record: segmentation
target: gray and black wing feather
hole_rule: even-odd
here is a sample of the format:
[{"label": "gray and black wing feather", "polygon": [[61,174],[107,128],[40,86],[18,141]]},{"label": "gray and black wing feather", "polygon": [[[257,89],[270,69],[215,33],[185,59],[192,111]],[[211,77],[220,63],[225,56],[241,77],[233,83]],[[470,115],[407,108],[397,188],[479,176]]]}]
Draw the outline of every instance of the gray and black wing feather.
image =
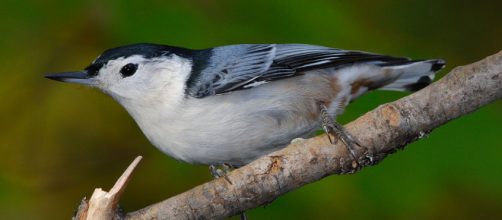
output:
[{"label": "gray and black wing feather", "polygon": [[355,51],[350,51],[319,46],[299,44],[244,44],[219,47],[195,52],[194,57],[194,67],[191,76],[187,82],[187,90],[188,94],[194,97],[201,98],[210,95],[220,94],[224,93],[252,87],[267,82],[296,76],[310,70],[332,67],[340,67],[356,63],[367,62],[382,66],[403,64],[413,62],[409,58],[388,56],[377,54]]}]

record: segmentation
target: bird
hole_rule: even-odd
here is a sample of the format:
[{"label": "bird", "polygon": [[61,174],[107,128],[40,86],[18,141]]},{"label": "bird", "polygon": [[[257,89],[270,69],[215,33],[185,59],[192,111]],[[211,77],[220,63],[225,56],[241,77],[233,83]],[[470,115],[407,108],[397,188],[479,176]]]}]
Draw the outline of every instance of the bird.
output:
[{"label": "bird", "polygon": [[221,46],[205,49],[194,49],[150,43],[142,43],[122,46],[106,50],[83,70],[48,74],[46,78],[64,82],[81,84],[96,88],[109,95],[124,107],[150,142],[164,153],[178,160],[194,164],[210,165],[214,177],[220,175],[214,170],[215,166],[241,167],[262,156],[285,147],[294,139],[311,137],[315,132],[321,129],[339,139],[352,151],[360,143],[336,122],[336,116],[342,114],[346,106],[364,93],[374,90],[416,91],[430,84],[433,80],[436,72],[445,67],[445,61],[441,59],[414,60],[406,57],[392,56],[375,53],[304,44],[241,44]]}]

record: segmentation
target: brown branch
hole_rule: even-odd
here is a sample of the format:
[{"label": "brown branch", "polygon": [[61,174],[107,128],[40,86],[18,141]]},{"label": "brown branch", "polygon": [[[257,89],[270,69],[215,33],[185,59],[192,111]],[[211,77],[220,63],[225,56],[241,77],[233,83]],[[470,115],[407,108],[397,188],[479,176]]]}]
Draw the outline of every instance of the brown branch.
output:
[{"label": "brown branch", "polygon": [[324,135],[294,143],[282,150],[272,153],[226,175],[231,183],[222,177],[194,188],[186,192],[134,212],[128,213],[125,219],[218,219],[235,215],[243,211],[269,203],[283,194],[332,174],[353,173],[366,166],[375,164],[391,153],[420,138],[435,128],[451,120],[471,112],[502,97],[502,51],[476,63],[461,67],[457,67],[439,81],[420,91],[394,102],[380,106],[347,125],[347,130],[355,136],[369,151],[357,150],[357,161],[351,159],[350,155],[342,144],[330,145]]},{"label": "brown branch", "polygon": [[116,182],[109,192],[104,191],[100,188],[96,188],[93,193],[89,201],[87,202],[86,198],[84,198],[78,208],[76,215],[71,219],[76,220],[92,220],[115,219],[121,219],[120,214],[117,210],[119,201],[124,190],[128,183],[131,178],[132,173],[142,158],[143,157],[139,156],[135,158],[135,159],[124,172]]}]

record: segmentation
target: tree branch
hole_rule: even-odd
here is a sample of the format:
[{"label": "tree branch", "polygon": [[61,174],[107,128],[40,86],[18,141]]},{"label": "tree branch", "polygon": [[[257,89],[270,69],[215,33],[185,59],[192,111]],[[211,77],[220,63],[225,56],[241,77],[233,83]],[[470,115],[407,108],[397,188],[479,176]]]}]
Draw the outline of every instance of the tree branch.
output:
[{"label": "tree branch", "polygon": [[141,160],[143,156],[138,156],[129,166],[119,178],[109,192],[104,191],[100,188],[96,188],[93,193],[89,201],[83,198],[79,206],[75,215],[71,220],[87,220],[118,219],[122,218],[121,213],[118,212],[118,204],[123,192],[124,192],[125,188],[132,177],[132,173]]},{"label": "tree branch", "polygon": [[415,93],[394,102],[379,106],[346,126],[347,130],[357,138],[368,151],[356,150],[357,161],[353,160],[341,142],[331,146],[324,135],[293,143],[286,148],[263,157],[226,175],[231,183],[222,178],[198,186],[186,192],[134,212],[128,213],[125,219],[218,219],[238,214],[242,212],[271,202],[283,194],[332,174],[353,173],[366,166],[376,164],[388,155],[410,143],[421,138],[435,128],[453,119],[471,112],[502,97],[502,51],[481,61],[465,66],[455,68],[447,75],[435,83]]}]

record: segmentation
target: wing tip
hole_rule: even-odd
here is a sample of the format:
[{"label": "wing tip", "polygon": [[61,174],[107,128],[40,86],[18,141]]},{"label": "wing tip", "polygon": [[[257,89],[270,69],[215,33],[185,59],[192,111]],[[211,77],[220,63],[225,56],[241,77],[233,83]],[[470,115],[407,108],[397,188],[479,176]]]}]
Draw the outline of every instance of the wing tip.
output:
[{"label": "wing tip", "polygon": [[432,64],[431,69],[432,72],[436,72],[444,68],[446,64],[446,61],[442,59],[434,59],[436,60],[431,60]]}]

